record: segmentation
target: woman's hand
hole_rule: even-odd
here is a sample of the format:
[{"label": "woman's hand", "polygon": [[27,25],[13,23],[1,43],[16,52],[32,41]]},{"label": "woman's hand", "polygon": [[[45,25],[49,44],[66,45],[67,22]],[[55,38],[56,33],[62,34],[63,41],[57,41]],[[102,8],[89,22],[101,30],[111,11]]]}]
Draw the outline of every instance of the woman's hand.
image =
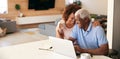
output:
[{"label": "woman's hand", "polygon": [[93,27],[100,26],[100,22],[98,21],[94,21],[93,23]]}]

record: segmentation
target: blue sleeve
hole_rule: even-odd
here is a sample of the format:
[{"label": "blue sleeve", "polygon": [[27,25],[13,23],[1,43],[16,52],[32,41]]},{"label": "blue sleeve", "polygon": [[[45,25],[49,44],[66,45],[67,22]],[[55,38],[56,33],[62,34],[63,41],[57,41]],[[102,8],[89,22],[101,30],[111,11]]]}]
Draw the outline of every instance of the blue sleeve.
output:
[{"label": "blue sleeve", "polygon": [[76,23],[72,30],[70,37],[73,37],[71,38],[77,39],[77,25]]},{"label": "blue sleeve", "polygon": [[97,29],[97,33],[98,45],[100,46],[104,44],[108,43],[106,36],[102,27],[100,26],[99,25]]}]

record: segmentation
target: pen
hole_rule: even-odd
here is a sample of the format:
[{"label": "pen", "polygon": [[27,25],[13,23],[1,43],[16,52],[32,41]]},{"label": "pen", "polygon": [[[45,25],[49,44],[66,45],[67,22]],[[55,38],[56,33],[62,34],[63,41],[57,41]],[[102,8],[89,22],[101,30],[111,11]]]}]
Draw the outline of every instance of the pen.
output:
[{"label": "pen", "polygon": [[54,47],[50,47],[47,49],[43,48],[39,48],[39,50],[43,50],[52,51],[50,50]]}]

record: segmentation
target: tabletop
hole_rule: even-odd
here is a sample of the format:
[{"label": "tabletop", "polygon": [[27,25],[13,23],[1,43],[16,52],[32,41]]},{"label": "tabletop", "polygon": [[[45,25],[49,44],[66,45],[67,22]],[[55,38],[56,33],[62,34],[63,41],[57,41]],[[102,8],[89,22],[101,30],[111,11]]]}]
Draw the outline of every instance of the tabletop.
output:
[{"label": "tabletop", "polygon": [[[16,45],[9,46],[5,47],[1,47],[0,50],[0,59],[73,59],[73,58],[59,54],[56,53],[51,50],[41,50],[38,48],[48,49],[51,45],[51,41],[50,43],[48,39],[45,40],[37,41],[25,43]],[[111,59],[107,57],[100,55],[102,56],[98,55],[95,55],[97,56],[93,56],[92,59]]]}]

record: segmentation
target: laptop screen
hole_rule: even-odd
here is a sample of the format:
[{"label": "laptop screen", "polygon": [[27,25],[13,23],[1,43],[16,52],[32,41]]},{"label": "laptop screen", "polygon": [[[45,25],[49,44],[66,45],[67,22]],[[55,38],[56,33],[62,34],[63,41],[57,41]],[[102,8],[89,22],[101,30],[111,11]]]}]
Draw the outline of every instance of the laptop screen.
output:
[{"label": "laptop screen", "polygon": [[76,55],[75,52],[72,41],[67,40],[54,37],[50,36],[49,35],[49,39],[50,39],[52,43],[53,51],[56,53],[70,57],[74,59],[76,59]]}]

